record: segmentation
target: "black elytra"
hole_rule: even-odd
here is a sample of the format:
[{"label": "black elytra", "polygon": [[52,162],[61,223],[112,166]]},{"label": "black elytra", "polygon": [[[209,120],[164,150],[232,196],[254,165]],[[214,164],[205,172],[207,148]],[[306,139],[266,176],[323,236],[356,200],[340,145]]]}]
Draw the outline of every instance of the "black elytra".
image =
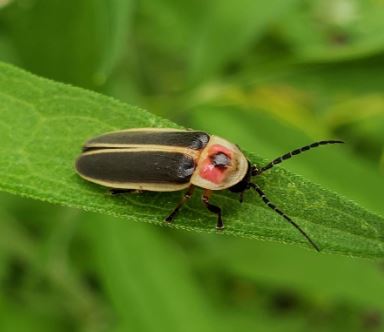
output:
[{"label": "black elytra", "polygon": [[129,181],[130,182],[152,182],[156,183],[169,182],[184,184],[189,182],[195,167],[195,163],[192,157],[182,153],[165,151],[142,151],[126,153],[126,150],[117,151],[110,149],[99,149],[98,154],[84,154],[77,164],[77,168],[91,177],[103,180],[107,180],[117,182]]}]

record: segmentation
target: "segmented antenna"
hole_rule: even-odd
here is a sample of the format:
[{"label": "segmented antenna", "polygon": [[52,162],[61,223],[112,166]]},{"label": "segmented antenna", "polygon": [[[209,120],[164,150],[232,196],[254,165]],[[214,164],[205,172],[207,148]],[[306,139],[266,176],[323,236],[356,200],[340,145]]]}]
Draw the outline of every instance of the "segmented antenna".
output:
[{"label": "segmented antenna", "polygon": [[324,141],[319,141],[291,151],[275,159],[263,167],[261,168],[255,168],[252,173],[252,176],[258,175],[262,173],[280,163],[285,160],[292,158],[292,157],[301,153],[320,146],[322,145],[333,144],[344,143],[343,141],[339,140],[328,140]]},{"label": "segmented antenna", "polygon": [[316,243],[306,234],[304,230],[289,217],[283,212],[279,209],[267,198],[265,194],[258,185],[253,183],[249,183],[249,186],[255,190],[261,198],[265,204],[273,210],[284,218],[301,233],[314,248],[316,250],[320,253],[320,250]]}]

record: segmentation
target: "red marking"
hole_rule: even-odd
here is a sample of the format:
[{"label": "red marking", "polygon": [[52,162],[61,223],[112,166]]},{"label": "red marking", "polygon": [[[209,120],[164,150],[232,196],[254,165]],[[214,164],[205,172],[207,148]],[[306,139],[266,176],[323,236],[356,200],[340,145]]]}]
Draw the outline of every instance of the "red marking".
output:
[{"label": "red marking", "polygon": [[223,153],[228,156],[229,159],[232,159],[232,151],[223,146],[217,144],[210,147],[208,153],[208,157],[201,162],[199,174],[201,177],[207,180],[216,184],[220,184],[225,179],[227,175],[226,173],[227,169],[222,167],[218,167],[213,164],[210,157],[218,153]]}]

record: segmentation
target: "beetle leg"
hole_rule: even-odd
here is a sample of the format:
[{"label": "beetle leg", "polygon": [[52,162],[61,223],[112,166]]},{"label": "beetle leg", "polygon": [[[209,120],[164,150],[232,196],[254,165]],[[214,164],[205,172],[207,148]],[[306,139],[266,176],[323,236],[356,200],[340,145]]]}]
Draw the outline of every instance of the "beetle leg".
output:
[{"label": "beetle leg", "polygon": [[240,191],[239,199],[240,203],[243,203],[244,195],[244,191],[242,191],[241,193]]},{"label": "beetle leg", "polygon": [[204,205],[208,208],[208,210],[216,214],[218,218],[217,221],[216,229],[221,230],[224,228],[223,222],[221,216],[221,208],[217,206],[210,204],[209,201],[212,191],[208,190],[204,190],[203,196],[202,197],[202,201]]},{"label": "beetle leg", "polygon": [[180,209],[191,197],[193,193],[195,187],[192,184],[188,189],[183,196],[183,197],[176,207],[175,208],[171,213],[165,220],[165,221],[170,222],[173,220]]},{"label": "beetle leg", "polygon": [[109,191],[111,195],[117,195],[127,193],[140,193],[144,192],[142,190],[134,189],[110,189]]}]

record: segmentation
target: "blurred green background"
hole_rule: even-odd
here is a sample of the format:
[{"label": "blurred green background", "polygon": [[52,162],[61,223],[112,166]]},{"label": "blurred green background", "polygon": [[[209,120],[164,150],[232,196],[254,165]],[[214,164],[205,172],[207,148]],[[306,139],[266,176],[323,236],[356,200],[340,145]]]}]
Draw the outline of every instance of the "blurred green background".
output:
[{"label": "blurred green background", "polygon": [[[373,212],[384,215],[384,0],[77,0],[0,0],[0,61],[12,63],[42,76],[100,92],[149,110],[185,126],[220,135],[268,159],[314,140],[338,137],[349,143],[341,150],[323,148],[286,163],[285,167],[351,199]],[[192,233],[125,221],[0,194],[0,331],[384,331],[384,262],[320,254],[292,246],[212,235]]]}]

